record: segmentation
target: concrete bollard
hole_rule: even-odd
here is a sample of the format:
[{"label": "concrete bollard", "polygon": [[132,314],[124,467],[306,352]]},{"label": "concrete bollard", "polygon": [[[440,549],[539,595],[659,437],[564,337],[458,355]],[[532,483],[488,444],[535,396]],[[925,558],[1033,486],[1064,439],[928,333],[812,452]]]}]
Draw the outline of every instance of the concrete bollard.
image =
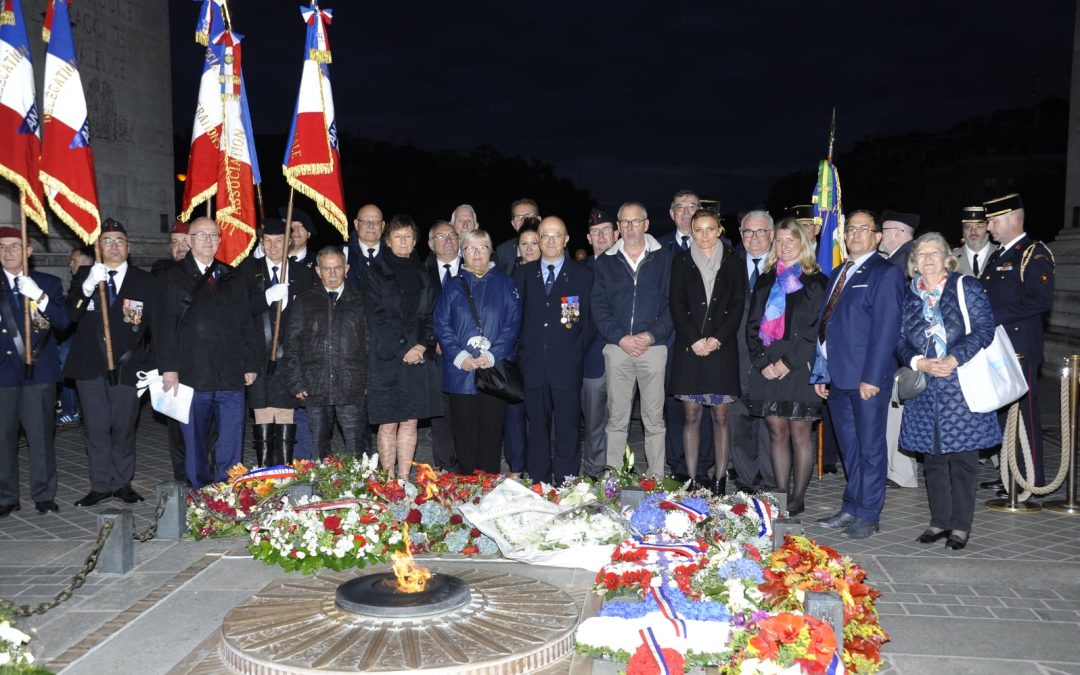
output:
[{"label": "concrete bollard", "polygon": [[289,485],[285,490],[291,503],[297,503],[301,497],[311,497],[314,493],[314,486],[309,482],[301,482]]},{"label": "concrete bollard", "polygon": [[770,494],[777,502],[779,512],[786,512],[788,507],[788,496],[786,492],[775,492]]},{"label": "concrete bollard", "polygon": [[784,543],[784,539],[786,535],[798,536],[803,534],[803,528],[800,519],[782,519],[773,520],[773,544],[774,550],[780,548]]},{"label": "concrete bollard", "polygon": [[843,630],[844,626],[843,611],[843,604],[838,594],[825,592],[806,591],[805,608],[805,613],[818,619],[832,626],[838,647],[841,651],[843,647]]},{"label": "concrete bollard", "polygon": [[106,509],[98,515],[98,523],[99,529],[105,521],[111,521],[113,525],[112,530],[104,544],[97,563],[96,571],[103,573],[125,574],[133,570],[134,560],[134,541],[133,536],[134,524],[132,511],[128,510]]},{"label": "concrete bollard", "polygon": [[164,510],[159,521],[156,538],[162,540],[168,540],[172,541],[179,540],[186,531],[186,508],[187,504],[186,493],[181,482],[177,481],[163,481],[156,486],[157,499],[161,500],[163,493],[165,497]]}]

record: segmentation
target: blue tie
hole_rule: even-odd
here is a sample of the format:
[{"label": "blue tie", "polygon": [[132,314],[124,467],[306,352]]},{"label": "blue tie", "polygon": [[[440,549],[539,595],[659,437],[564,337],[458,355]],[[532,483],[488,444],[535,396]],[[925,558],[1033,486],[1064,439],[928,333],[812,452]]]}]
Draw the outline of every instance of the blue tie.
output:
[{"label": "blue tie", "polygon": [[339,296],[339,291],[329,291],[328,293],[330,298],[332,302],[332,304],[336,304],[337,301]]},{"label": "blue tie", "polygon": [[548,275],[544,283],[545,291],[546,294],[550,294],[555,280],[555,267],[552,263],[547,266],[548,271]]},{"label": "blue tie", "polygon": [[271,284],[276,286],[279,282],[279,278],[277,273],[279,268],[276,266],[272,266]]},{"label": "blue tie", "polygon": [[754,267],[749,280],[751,291],[753,289],[759,276],[759,268],[758,266],[761,258],[753,258],[752,261]]},{"label": "blue tie", "polygon": [[451,265],[452,264],[448,263],[443,264],[444,272],[441,283],[444,287],[447,282],[451,277]]},{"label": "blue tie", "polygon": [[114,303],[117,297],[117,288],[115,282],[116,270],[110,270],[108,273],[109,278],[107,282],[107,295],[108,305],[111,307]]},{"label": "blue tie", "polygon": [[681,247],[684,251],[689,249],[688,248],[688,241],[690,237],[686,235],[682,235],[681,238]]}]

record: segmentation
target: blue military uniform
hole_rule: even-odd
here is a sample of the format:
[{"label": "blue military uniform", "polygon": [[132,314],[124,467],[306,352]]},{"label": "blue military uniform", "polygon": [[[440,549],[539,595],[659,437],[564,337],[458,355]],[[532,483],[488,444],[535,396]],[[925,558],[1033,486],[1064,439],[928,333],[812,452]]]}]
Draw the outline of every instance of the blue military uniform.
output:
[{"label": "blue military uniform", "polygon": [[1043,322],[1053,303],[1055,263],[1049,247],[1025,234],[1007,248],[1000,248],[991,255],[983,269],[980,280],[988,296],[997,322],[1005,328],[1024,370],[1030,392],[1018,401],[1029,436],[1034,465],[1034,481],[1037,486],[1044,485],[1041,421],[1037,399],[1037,381],[1039,369],[1044,359],[1043,344]]}]

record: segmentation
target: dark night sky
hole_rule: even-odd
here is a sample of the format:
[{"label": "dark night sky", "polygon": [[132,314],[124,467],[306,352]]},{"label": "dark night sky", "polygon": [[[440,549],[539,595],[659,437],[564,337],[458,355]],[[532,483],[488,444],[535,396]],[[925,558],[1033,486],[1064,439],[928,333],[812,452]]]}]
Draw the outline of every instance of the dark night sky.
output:
[{"label": "dark night sky", "polygon": [[[521,3],[463,1],[435,3],[324,1],[336,14],[329,33],[335,61],[331,67],[339,128],[377,139],[467,151],[482,144],[549,163],[608,207],[631,197],[664,209],[676,188],[691,187],[733,209],[757,205],[775,179],[794,169],[812,169],[823,156],[830,108],[838,108],[838,146],[842,150],[864,136],[936,128],[997,109],[1030,105],[1049,95],[1068,96],[1075,3],[1066,0],[951,2],[761,2],[679,2],[657,3],[588,0]],[[235,30],[245,35],[244,67],[256,133],[285,132],[295,100],[304,32],[296,0],[229,0]],[[192,39],[197,4],[173,0],[171,11],[175,125],[180,134],[190,129],[202,50]],[[265,181],[278,178],[281,157],[260,157]],[[346,186],[348,209],[362,199],[362,186]]]}]

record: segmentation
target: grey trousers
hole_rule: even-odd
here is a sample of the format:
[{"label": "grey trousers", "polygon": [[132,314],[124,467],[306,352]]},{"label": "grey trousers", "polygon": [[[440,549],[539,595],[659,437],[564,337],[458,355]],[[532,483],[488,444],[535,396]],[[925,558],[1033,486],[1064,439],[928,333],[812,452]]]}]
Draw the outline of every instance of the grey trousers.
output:
[{"label": "grey trousers", "polygon": [[56,494],[57,482],[54,442],[56,383],[6,387],[0,387],[0,504],[6,505],[18,503],[20,497],[18,459],[18,434],[20,426],[25,430],[28,445],[31,497],[35,503],[54,500]]},{"label": "grey trousers", "polygon": [[606,377],[583,379],[581,391],[581,406],[584,423],[584,437],[583,460],[584,471],[587,476],[598,477],[607,463],[606,429],[608,419],[607,408],[607,384]]},{"label": "grey trousers", "polygon": [[603,350],[607,383],[608,420],[607,431],[607,464],[616,467],[621,467],[627,438],[635,387],[640,393],[640,406],[645,438],[645,452],[648,464],[647,473],[658,478],[664,477],[665,451],[665,424],[663,414],[665,395],[665,374],[668,349],[666,345],[652,345],[641,356],[631,357],[616,344],[607,344]]}]

